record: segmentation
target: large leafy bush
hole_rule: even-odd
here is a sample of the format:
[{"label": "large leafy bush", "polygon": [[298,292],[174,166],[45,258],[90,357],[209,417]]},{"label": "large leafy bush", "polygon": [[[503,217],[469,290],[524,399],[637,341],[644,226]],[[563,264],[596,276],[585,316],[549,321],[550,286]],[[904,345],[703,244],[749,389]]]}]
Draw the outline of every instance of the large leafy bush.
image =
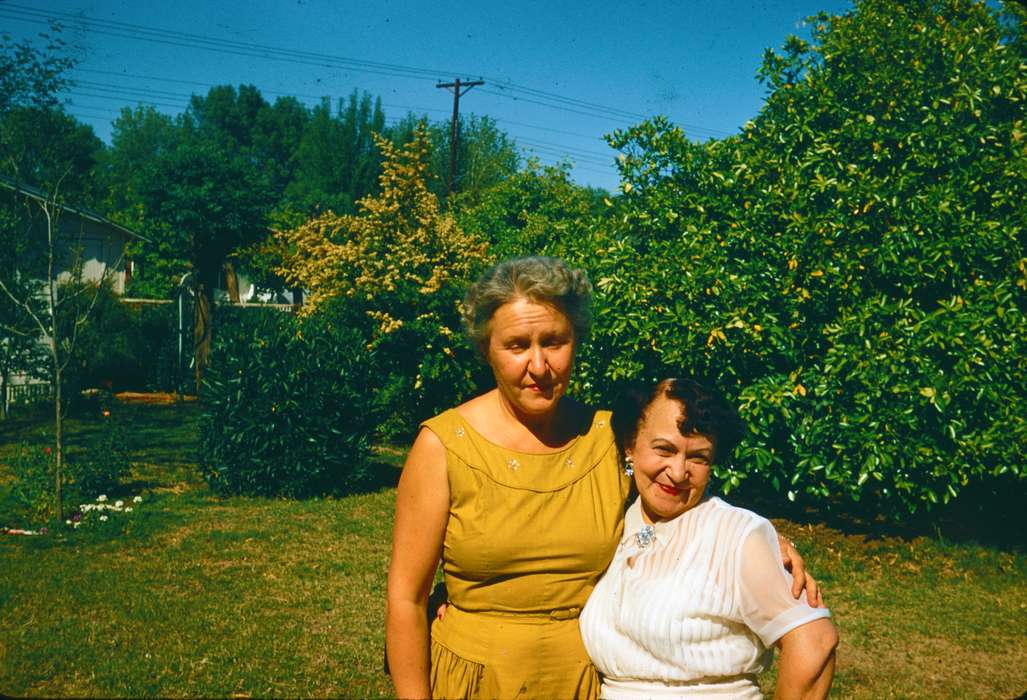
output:
[{"label": "large leafy bush", "polygon": [[375,415],[370,411],[373,359],[360,335],[319,315],[300,320],[277,310],[237,309],[223,313],[221,329],[214,345],[211,368],[205,383],[201,467],[212,489],[221,494],[279,495],[292,497],[343,492],[360,484],[367,475],[370,438],[375,426]]},{"label": "large leafy bush", "polygon": [[1001,18],[986,5],[963,0],[894,2],[863,0],[846,16],[815,18],[811,45],[793,38],[781,55],[768,51],[761,73],[771,92],[760,115],[737,136],[697,145],[664,120],[656,119],[615,135],[612,144],[624,152],[622,196],[610,231],[594,231],[589,253],[582,257],[598,287],[596,341],[582,359],[585,387],[600,398],[621,378],[657,376],[677,368],[714,378],[738,401],[751,430],[734,463],[719,475],[732,487],[746,479],[773,486],[793,497],[874,499],[880,509],[899,504],[911,510],[953,498],[968,482],[995,477],[1024,479],[1027,448],[1027,322],[1027,129],[1023,123],[1027,81],[1022,18]]}]

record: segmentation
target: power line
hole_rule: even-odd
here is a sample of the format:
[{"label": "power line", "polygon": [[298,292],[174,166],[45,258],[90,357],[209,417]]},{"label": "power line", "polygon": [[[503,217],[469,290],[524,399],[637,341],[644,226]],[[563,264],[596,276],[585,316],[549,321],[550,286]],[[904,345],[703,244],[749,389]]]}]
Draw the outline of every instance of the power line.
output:
[{"label": "power line", "polygon": [[609,162],[604,162],[579,156],[555,149],[551,149],[546,147],[534,146],[529,145],[525,147],[526,151],[534,152],[578,163],[583,163],[599,167],[609,166],[613,167],[613,162],[612,158]]},{"label": "power line", "polygon": [[[55,16],[94,32],[118,37],[208,50],[237,55],[326,67],[336,67],[392,77],[419,78],[436,77],[441,74],[460,73],[464,71],[444,71],[295,50],[156,28],[110,20],[89,19],[75,14],[59,12],[46,12],[18,4],[0,4],[0,13],[12,18],[44,24],[50,17]],[[623,122],[647,118],[644,114],[621,109],[524,86],[505,80],[495,80],[500,92],[488,91],[493,95],[587,116],[613,118]],[[727,135],[727,132],[686,124],[689,129]],[[522,93],[529,96],[519,96],[510,93]]]},{"label": "power line", "polygon": [[588,149],[568,146],[558,143],[536,139],[531,139],[523,137],[519,137],[519,139],[526,142],[548,147],[563,149],[579,153],[586,156],[601,158],[608,158],[613,159],[614,153],[604,153]]},{"label": "power line", "polygon": [[497,81],[493,79],[491,82],[496,84],[497,89],[517,93],[523,93],[539,99],[545,99],[581,109],[586,109],[598,113],[604,113],[616,118],[632,120],[643,120],[648,117],[643,114],[605,106],[598,104],[530,88],[518,86],[510,82]]},{"label": "power line", "polygon": [[[600,119],[610,119],[609,115],[602,115],[569,107],[564,107],[555,105],[539,100],[511,95],[491,90],[482,90],[484,93],[517,101],[538,105],[580,115]],[[622,118],[613,118],[623,124],[628,124],[630,121]]]},{"label": "power line", "polygon": [[79,14],[54,11],[45,11],[17,4],[7,3],[0,6],[0,10],[16,19],[46,23],[52,16],[97,33],[127,32],[131,34],[115,34],[120,37],[181,45],[175,42],[189,42],[189,48],[204,48],[229,52],[224,47],[251,52],[259,52],[285,58],[301,58],[320,62],[327,61],[333,64],[379,74],[404,74],[399,77],[433,78],[446,71],[405,66],[290,49],[284,49],[272,46],[177,31],[124,22],[85,17]]}]

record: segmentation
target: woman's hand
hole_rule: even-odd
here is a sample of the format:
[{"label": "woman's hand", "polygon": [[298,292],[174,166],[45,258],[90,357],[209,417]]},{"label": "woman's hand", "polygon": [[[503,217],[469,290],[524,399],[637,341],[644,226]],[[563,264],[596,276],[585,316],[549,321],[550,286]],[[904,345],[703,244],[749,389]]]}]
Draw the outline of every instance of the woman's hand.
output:
[{"label": "woman's hand", "polygon": [[389,571],[386,610],[386,646],[389,666],[398,698],[429,698],[431,694],[429,680],[430,656],[427,612],[428,600],[440,556],[449,513],[449,494],[445,449],[438,437],[428,429],[422,429],[408,454],[398,486],[392,555]]},{"label": "woman's hand", "polygon": [[780,550],[785,569],[791,573],[793,578],[792,589],[792,594],[797,600],[801,595],[804,589],[806,592],[807,601],[811,607],[825,607],[820,589],[816,581],[805,568],[804,560],[795,547],[793,542],[778,534]]},{"label": "woman's hand", "polygon": [[838,634],[828,618],[820,618],[797,627],[785,634],[777,644],[780,650],[779,665],[775,695],[774,700],[820,700],[827,697],[833,677]]}]

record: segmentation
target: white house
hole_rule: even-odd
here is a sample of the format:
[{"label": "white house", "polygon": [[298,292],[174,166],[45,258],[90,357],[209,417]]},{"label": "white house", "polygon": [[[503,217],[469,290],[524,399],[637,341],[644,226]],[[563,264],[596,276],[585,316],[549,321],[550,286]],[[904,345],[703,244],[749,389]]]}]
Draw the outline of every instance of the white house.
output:
[{"label": "white house", "polygon": [[[82,265],[82,279],[89,281],[98,281],[102,278],[109,279],[115,292],[122,295],[132,271],[132,263],[124,256],[125,244],[132,239],[144,239],[140,235],[89,209],[62,201],[58,205],[58,234],[55,248],[56,276],[59,281],[71,277],[72,265],[78,260]],[[0,189],[8,191],[8,196],[28,204],[33,214],[34,238],[43,246],[47,239],[47,221],[40,207],[51,200],[44,191],[0,175]],[[48,384],[32,382],[28,376],[16,372],[3,378],[0,402],[4,402],[4,409],[9,403],[27,400],[40,394]]]},{"label": "white house", "polygon": [[[122,294],[132,271],[132,262],[124,257],[125,244],[132,239],[145,239],[135,232],[116,223],[94,211],[65,202],[60,202],[58,221],[58,279],[66,279],[76,255],[80,255],[83,266],[82,275],[85,280],[98,280],[106,274],[117,293]],[[31,202],[40,205],[49,201],[48,193],[0,175],[0,186]],[[46,241],[46,217],[38,216],[35,225],[41,228],[39,240]]]}]

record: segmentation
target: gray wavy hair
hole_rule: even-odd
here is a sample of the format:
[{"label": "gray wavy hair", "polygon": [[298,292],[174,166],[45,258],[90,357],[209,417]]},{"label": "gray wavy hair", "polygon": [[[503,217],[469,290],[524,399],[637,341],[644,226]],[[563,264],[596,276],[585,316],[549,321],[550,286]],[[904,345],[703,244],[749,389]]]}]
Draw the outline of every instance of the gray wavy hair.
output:
[{"label": "gray wavy hair", "polygon": [[591,309],[592,287],[584,271],[571,267],[561,259],[544,256],[529,256],[503,260],[488,270],[468,289],[462,308],[463,319],[469,335],[481,355],[485,358],[491,330],[490,323],[495,312],[502,305],[520,298],[554,306],[567,316],[574,330],[576,344],[586,340],[591,327]]}]

